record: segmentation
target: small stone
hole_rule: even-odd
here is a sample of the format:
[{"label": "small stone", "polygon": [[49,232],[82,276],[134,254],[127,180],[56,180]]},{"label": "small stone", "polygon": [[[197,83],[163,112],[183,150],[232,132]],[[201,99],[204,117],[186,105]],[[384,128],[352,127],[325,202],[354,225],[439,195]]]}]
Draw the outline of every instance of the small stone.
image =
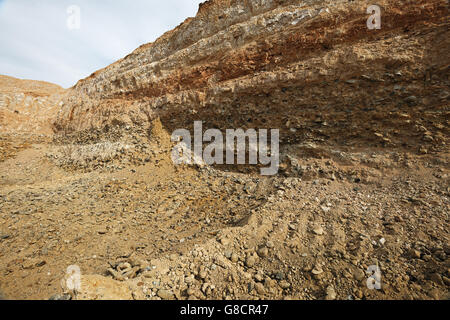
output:
[{"label": "small stone", "polygon": [[422,256],[422,260],[427,261],[427,262],[431,260],[432,256],[431,258],[431,255],[426,255],[426,254]]},{"label": "small stone", "polygon": [[274,247],[274,243],[273,242],[269,240],[269,241],[266,242],[266,247],[269,248],[273,248]]},{"label": "small stone", "polygon": [[266,277],[264,281],[265,288],[266,287],[270,289],[274,288],[277,284],[277,282],[269,277]]},{"label": "small stone", "polygon": [[205,279],[207,276],[207,272],[204,270],[203,270],[199,272],[199,276],[201,279]]},{"label": "small stone", "polygon": [[279,280],[280,281],[285,279],[285,273],[281,271],[279,271],[274,274],[275,279]]},{"label": "small stone", "polygon": [[36,265],[36,267],[40,267],[46,264],[46,261],[44,260],[39,261]]},{"label": "small stone", "polygon": [[188,288],[186,292],[188,296],[194,296],[195,294],[195,290],[192,288]]},{"label": "small stone", "polygon": [[232,253],[230,260],[234,263],[238,262],[239,259],[237,254],[236,253]]},{"label": "small stone", "polygon": [[254,277],[257,282],[262,282],[264,279],[264,275],[260,272],[258,272]]},{"label": "small stone", "polygon": [[413,249],[410,249],[408,253],[411,258],[416,259],[420,259],[421,255],[421,252],[417,250]]},{"label": "small stone", "polygon": [[247,267],[251,268],[252,267],[255,265],[257,260],[255,256],[253,255],[252,255],[247,258],[245,263]]},{"label": "small stone", "polygon": [[208,283],[204,283],[202,286],[201,291],[204,293],[206,293],[208,288],[209,288],[209,284]]},{"label": "small stone", "polygon": [[353,274],[355,279],[358,281],[364,280],[365,276],[364,272],[360,269],[356,269]]},{"label": "small stone", "polygon": [[415,106],[417,104],[417,100],[418,100],[416,96],[410,96],[406,98],[405,101],[409,106]]},{"label": "small stone", "polygon": [[7,234],[0,234],[0,240],[4,240],[9,238],[11,236]]},{"label": "small stone", "polygon": [[291,285],[288,281],[284,280],[281,280],[279,284],[282,289],[287,289],[291,287]]},{"label": "small stone", "polygon": [[311,272],[312,272],[313,275],[319,275],[323,273],[323,272],[322,268],[318,267],[314,267],[316,268],[313,268]]},{"label": "small stone", "polygon": [[[174,253],[169,256],[169,257],[171,261],[176,261],[178,258],[178,254]],[[132,261],[131,262],[131,263],[133,266],[140,265],[140,263],[134,260]]]},{"label": "small stone", "polygon": [[159,289],[157,293],[158,297],[162,298],[160,299],[168,300],[173,299],[174,295],[173,295],[172,291],[163,289]]},{"label": "small stone", "polygon": [[231,259],[231,257],[233,253],[231,250],[227,250],[224,252],[224,256],[229,259]]},{"label": "small stone", "polygon": [[263,258],[267,257],[268,255],[268,248],[266,247],[261,247],[257,252],[260,257]]},{"label": "small stone", "polygon": [[255,289],[258,294],[263,295],[265,294],[265,289],[263,284],[259,282],[255,284]]},{"label": "small stone", "polygon": [[194,275],[192,275],[184,278],[186,279],[184,280],[186,284],[192,284],[195,280]]},{"label": "small stone", "polygon": [[46,260],[32,259],[31,260],[25,261],[22,266],[23,266],[24,269],[31,269],[35,268],[40,267],[46,264]]},{"label": "small stone", "polygon": [[383,245],[384,245],[386,241],[385,238],[381,238],[379,241],[380,244]]},{"label": "small stone", "polygon": [[317,235],[323,235],[324,233],[324,231],[322,227],[320,225],[318,228],[317,226],[314,230],[313,228],[313,232]]},{"label": "small stone", "polygon": [[437,284],[438,285],[443,286],[444,284],[444,283],[441,276],[437,273],[434,273],[430,275],[430,280]]},{"label": "small stone", "polygon": [[439,289],[435,288],[429,291],[429,296],[436,300],[440,300],[441,299],[440,295],[441,293]]}]

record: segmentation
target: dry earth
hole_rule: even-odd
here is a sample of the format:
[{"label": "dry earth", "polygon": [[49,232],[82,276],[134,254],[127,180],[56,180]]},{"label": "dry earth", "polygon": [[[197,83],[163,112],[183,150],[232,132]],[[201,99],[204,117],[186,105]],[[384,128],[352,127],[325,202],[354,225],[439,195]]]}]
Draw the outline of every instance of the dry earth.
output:
[{"label": "dry earth", "polygon": [[[448,299],[450,282],[449,209],[449,26],[447,1],[380,1],[384,26],[379,30],[366,30],[368,1],[237,1],[213,0],[201,5],[199,13],[151,44],[144,45],[125,58],[79,82],[67,91],[49,84],[0,77],[0,292],[7,299],[287,299]],[[202,120],[205,128],[279,128],[281,132],[281,164],[278,176],[266,177],[250,166],[174,166],[171,159],[170,133],[176,128],[191,128],[194,120]],[[82,274],[82,288],[75,292],[66,287],[66,268],[78,264]],[[369,290],[367,268],[376,265],[381,269],[381,290]]]}]

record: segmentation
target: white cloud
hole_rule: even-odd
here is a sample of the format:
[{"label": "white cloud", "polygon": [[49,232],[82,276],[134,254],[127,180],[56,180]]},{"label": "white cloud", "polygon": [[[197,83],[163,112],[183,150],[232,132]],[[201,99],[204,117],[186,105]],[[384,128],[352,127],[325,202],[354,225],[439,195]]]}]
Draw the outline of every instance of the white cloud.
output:
[{"label": "white cloud", "polygon": [[[199,5],[203,0],[94,0],[0,0],[0,73],[20,78],[49,81],[67,87],[72,86],[79,80],[123,57],[144,43],[152,42],[164,33],[175,27],[187,18],[195,15]],[[67,26],[67,7],[75,5],[81,8],[81,29],[71,31]]]}]

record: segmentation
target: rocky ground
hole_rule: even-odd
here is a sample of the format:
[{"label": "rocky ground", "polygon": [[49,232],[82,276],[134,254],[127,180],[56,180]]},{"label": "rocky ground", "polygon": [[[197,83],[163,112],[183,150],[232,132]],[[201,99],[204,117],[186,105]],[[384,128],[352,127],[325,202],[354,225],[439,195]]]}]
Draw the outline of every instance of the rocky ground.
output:
[{"label": "rocky ground", "polygon": [[[174,167],[170,158],[170,141],[159,122],[155,122],[150,142],[143,144],[138,133],[132,133],[117,143],[130,148],[119,149],[116,156],[88,161],[89,165],[57,161],[61,146],[57,144],[32,144],[1,164],[1,243],[0,282],[6,298],[47,299],[58,293],[62,298],[61,282],[69,265],[79,265],[83,275],[83,289],[73,298],[181,299],[447,299],[450,280],[448,235],[449,189],[448,153],[421,155],[378,150],[331,153],[312,147],[321,157],[304,154],[293,165],[287,160],[285,172],[275,177],[221,171],[213,168]],[[382,274],[382,290],[367,289],[367,267],[378,264]],[[147,153],[134,150],[138,147],[146,149]]]},{"label": "rocky ground", "polygon": [[[243,9],[236,1],[215,0],[202,5],[198,15],[162,37],[67,90],[51,85],[4,78],[0,85],[0,296],[9,299],[446,299],[450,298],[449,221],[449,140],[448,23],[446,1],[418,1],[408,5],[405,1],[382,1],[388,27],[370,35],[365,28],[365,2],[331,1],[247,1]],[[170,155],[173,144],[169,136],[174,128],[188,128],[196,120],[204,120],[204,128],[281,128],[281,162],[279,175],[266,177],[250,166],[174,166]],[[81,290],[68,289],[66,269],[73,264],[81,267]],[[374,265],[381,271],[381,290],[371,289],[366,284]]]}]

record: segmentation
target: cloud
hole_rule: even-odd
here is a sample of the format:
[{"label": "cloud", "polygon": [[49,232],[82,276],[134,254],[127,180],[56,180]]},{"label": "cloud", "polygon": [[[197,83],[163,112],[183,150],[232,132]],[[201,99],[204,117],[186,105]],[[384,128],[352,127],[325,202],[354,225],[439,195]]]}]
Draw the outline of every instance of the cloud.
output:
[{"label": "cloud", "polygon": [[[0,73],[21,78],[49,81],[67,87],[72,86],[79,80],[123,57],[144,43],[152,42],[165,32],[177,26],[188,17],[195,16],[199,5],[204,0],[166,0],[162,1],[150,0],[57,0],[0,0]],[[66,11],[72,5],[78,6],[80,10],[80,29],[69,30],[67,21],[72,15]]]}]

